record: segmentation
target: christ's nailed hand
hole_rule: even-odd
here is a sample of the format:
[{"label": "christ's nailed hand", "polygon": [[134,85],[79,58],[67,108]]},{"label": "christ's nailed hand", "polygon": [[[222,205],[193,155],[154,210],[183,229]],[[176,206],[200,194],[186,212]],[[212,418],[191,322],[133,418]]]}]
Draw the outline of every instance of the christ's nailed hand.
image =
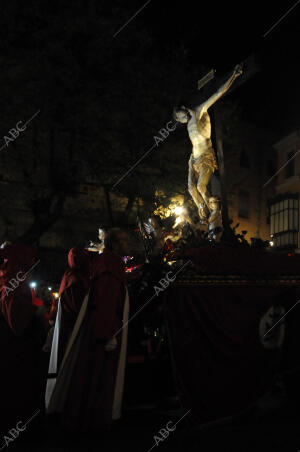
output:
[{"label": "christ's nailed hand", "polygon": [[104,347],[105,349],[105,351],[111,351],[115,350],[115,349],[117,346],[117,340],[114,336],[113,338],[107,341]]},{"label": "christ's nailed hand", "polygon": [[237,66],[236,64],[234,71],[234,75],[237,77],[243,74],[243,66],[242,64],[238,64]]}]

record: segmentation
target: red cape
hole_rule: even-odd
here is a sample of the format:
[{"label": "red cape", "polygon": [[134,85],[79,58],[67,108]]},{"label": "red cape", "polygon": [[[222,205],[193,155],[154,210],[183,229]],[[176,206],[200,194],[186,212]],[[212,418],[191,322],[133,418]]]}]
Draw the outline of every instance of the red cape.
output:
[{"label": "red cape", "polygon": [[[90,284],[90,268],[89,253],[85,249],[74,247],[69,251],[68,258],[68,263],[69,267],[66,271],[62,279],[59,292],[60,296],[61,310],[62,308],[60,331],[58,353],[58,364],[60,364],[62,360],[70,337],[72,332],[83,301],[88,291]],[[51,320],[53,320],[57,310],[57,308],[52,314]]]},{"label": "red cape", "polygon": [[69,268],[65,272],[60,285],[59,294],[60,295],[68,288],[73,284],[79,281],[87,290],[89,286],[90,270],[89,253],[84,249],[78,247],[74,247],[69,251],[68,258],[68,264]]},{"label": "red cape", "polygon": [[87,313],[85,321],[85,328],[84,335],[76,365],[73,373],[65,407],[62,416],[62,423],[70,431],[99,431],[109,429],[112,421],[112,409],[118,361],[121,343],[119,338],[117,349],[111,352],[106,352],[104,348],[105,343],[121,328],[125,294],[125,276],[124,265],[120,257],[111,251],[105,251],[93,261],[93,276]]},{"label": "red cape", "polygon": [[14,428],[17,422],[21,421],[25,423],[39,411],[43,409],[43,398],[45,379],[43,379],[43,364],[38,342],[35,337],[34,328],[35,313],[36,309],[32,302],[32,295],[26,280],[20,281],[18,286],[8,292],[5,285],[9,284],[12,277],[17,281],[16,276],[20,270],[23,276],[29,269],[33,262],[34,253],[32,249],[19,245],[10,245],[4,249],[0,249],[0,254],[5,260],[1,268],[2,274],[0,292],[0,353],[1,357],[0,414],[0,437],[7,435],[9,429]]}]

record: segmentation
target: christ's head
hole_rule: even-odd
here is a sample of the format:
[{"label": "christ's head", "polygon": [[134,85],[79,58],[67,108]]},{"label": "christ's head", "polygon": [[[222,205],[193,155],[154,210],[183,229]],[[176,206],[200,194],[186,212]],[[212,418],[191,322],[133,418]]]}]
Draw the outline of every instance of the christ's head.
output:
[{"label": "christ's head", "polygon": [[189,119],[189,113],[186,107],[182,106],[180,107],[174,108],[173,112],[173,116],[176,121],[183,123],[187,123]]}]

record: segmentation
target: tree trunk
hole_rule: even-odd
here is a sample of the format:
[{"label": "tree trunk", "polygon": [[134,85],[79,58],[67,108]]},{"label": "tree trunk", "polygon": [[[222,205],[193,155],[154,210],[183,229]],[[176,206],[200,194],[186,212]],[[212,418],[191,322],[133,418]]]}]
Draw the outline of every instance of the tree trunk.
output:
[{"label": "tree trunk", "polygon": [[113,226],[114,224],[114,220],[113,215],[111,202],[110,195],[110,190],[108,185],[105,185],[103,186],[106,200],[107,211],[109,220],[110,226]]},{"label": "tree trunk", "polygon": [[63,211],[64,204],[66,197],[65,193],[61,193],[57,195],[55,200],[55,194],[53,197],[54,199],[50,205],[48,212],[44,214],[36,214],[33,224],[30,227],[25,233],[18,238],[18,241],[30,245],[38,241],[41,236],[54,225],[61,216]]},{"label": "tree trunk", "polygon": [[126,207],[124,211],[125,221],[128,221],[129,216],[132,210],[134,203],[136,199],[136,195],[129,195]]}]

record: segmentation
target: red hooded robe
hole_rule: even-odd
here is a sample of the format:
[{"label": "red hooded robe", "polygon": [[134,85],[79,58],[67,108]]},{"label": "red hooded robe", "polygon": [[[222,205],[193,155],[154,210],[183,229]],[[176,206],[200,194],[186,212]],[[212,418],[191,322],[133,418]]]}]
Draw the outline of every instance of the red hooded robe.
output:
[{"label": "red hooded robe", "polygon": [[124,265],[120,257],[112,251],[106,250],[93,261],[93,277],[85,322],[85,331],[81,346],[70,384],[66,403],[62,415],[62,423],[68,430],[85,432],[107,430],[111,427],[116,377],[121,344],[122,331],[116,335],[118,345],[116,349],[109,352],[105,351],[105,345],[122,327],[123,310],[126,291],[125,287],[126,283]]},{"label": "red hooded robe", "polygon": [[43,409],[43,397],[44,387],[42,355],[34,333],[34,322],[36,307],[33,305],[31,291],[27,282],[25,273],[29,270],[34,261],[34,252],[32,248],[19,244],[12,244],[0,250],[0,258],[3,259],[1,266],[0,289],[0,353],[1,357],[0,412],[0,437],[3,438],[11,428],[15,428],[18,422],[26,423],[30,418]]},{"label": "red hooded robe", "polygon": [[63,357],[71,334],[83,301],[88,291],[90,284],[90,268],[89,255],[88,251],[78,247],[74,247],[69,251],[68,258],[68,264],[69,268],[65,272],[61,282],[59,293],[62,312],[61,317],[61,321],[58,352],[58,366],[61,362]]}]

